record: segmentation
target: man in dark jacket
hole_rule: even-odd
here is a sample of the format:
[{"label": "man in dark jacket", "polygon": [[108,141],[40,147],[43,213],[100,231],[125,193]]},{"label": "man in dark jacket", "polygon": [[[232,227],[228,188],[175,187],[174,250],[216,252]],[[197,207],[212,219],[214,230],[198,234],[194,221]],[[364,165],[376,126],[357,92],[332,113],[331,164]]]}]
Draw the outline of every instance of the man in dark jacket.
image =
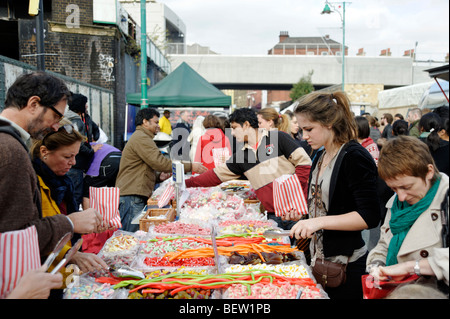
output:
[{"label": "man in dark jacket", "polygon": [[190,160],[189,154],[190,148],[190,144],[188,141],[188,137],[190,133],[191,129],[191,125],[189,123],[190,113],[187,109],[180,112],[180,117],[177,122],[175,127],[172,132],[173,139],[171,143],[171,158],[183,160],[188,161]]},{"label": "man in dark jacket", "polygon": [[98,144],[93,147],[89,143],[98,140],[100,134],[98,126],[93,122],[87,112],[87,97],[82,94],[76,94],[72,93],[71,101],[68,103],[69,107],[65,114],[65,115],[77,128],[82,135],[86,136],[86,140],[80,146],[80,150],[76,157],[76,164],[72,167],[68,173],[68,175],[72,180],[74,184],[74,197],[78,207],[83,201],[83,193],[84,175],[90,167],[94,154],[103,144]]}]

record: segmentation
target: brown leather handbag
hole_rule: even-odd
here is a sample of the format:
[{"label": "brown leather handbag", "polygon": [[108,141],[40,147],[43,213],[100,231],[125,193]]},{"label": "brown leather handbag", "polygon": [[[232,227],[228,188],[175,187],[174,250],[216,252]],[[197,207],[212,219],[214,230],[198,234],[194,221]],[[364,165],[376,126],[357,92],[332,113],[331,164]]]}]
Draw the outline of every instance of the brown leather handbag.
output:
[{"label": "brown leather handbag", "polygon": [[317,258],[313,267],[312,266],[312,271],[313,275],[318,283],[322,285],[323,288],[329,287],[332,288],[338,287],[346,282],[346,272],[347,264],[343,264],[329,261],[321,258]]}]

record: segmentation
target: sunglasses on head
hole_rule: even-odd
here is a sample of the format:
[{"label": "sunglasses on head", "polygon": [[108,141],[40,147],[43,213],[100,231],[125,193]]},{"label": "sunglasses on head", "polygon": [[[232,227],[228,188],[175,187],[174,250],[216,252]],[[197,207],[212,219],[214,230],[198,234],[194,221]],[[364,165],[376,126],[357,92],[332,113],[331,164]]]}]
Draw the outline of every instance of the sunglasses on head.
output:
[{"label": "sunglasses on head", "polygon": [[65,130],[67,134],[71,134],[73,131],[74,130],[73,125],[69,124],[65,124],[61,126],[60,126],[58,130],[57,131],[53,131],[47,134],[44,138],[42,144],[45,145],[45,140],[50,136],[58,132],[62,131],[63,128]]}]

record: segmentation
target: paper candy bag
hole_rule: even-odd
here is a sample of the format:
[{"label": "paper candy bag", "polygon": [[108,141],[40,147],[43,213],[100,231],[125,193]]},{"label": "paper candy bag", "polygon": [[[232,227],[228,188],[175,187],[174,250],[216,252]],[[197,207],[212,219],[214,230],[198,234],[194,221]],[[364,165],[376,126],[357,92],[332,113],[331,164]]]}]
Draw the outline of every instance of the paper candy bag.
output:
[{"label": "paper candy bag", "polygon": [[37,232],[35,226],[32,226],[23,230],[0,233],[0,298],[6,297],[17,285],[21,277],[27,272],[31,270],[40,268],[41,264]]},{"label": "paper candy bag", "polygon": [[230,157],[229,149],[227,148],[214,148],[216,149],[212,149],[213,158],[215,166],[216,167],[217,167],[225,163]]},{"label": "paper candy bag", "polygon": [[169,201],[174,197],[175,189],[173,183],[170,183],[163,192],[158,200],[158,207],[161,208],[167,205],[168,205]]},{"label": "paper candy bag", "polygon": [[120,192],[119,188],[113,187],[103,187],[99,188],[93,187],[89,187],[89,193],[90,207],[96,209],[102,216],[104,221],[108,227],[115,227],[120,228],[122,227],[121,220],[119,212],[119,202]]},{"label": "paper candy bag", "polygon": [[282,216],[294,208],[300,215],[304,215],[308,213],[307,203],[304,195],[302,189],[301,184],[296,174],[292,175],[285,175],[281,176],[274,180],[273,184],[273,188],[274,208],[276,216]]}]

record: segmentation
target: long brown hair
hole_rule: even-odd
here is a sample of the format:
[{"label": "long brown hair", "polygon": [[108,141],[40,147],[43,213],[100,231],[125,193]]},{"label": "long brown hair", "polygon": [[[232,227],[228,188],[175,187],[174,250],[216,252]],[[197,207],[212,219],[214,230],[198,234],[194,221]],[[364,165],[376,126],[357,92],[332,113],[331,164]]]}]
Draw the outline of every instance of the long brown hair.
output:
[{"label": "long brown hair", "polygon": [[313,122],[317,122],[325,126],[331,126],[334,133],[334,143],[343,144],[349,141],[357,138],[357,129],[353,114],[351,113],[350,106],[350,102],[347,96],[344,92],[325,93],[323,92],[312,92],[301,98],[298,105],[295,109],[295,114],[303,114]]}]

